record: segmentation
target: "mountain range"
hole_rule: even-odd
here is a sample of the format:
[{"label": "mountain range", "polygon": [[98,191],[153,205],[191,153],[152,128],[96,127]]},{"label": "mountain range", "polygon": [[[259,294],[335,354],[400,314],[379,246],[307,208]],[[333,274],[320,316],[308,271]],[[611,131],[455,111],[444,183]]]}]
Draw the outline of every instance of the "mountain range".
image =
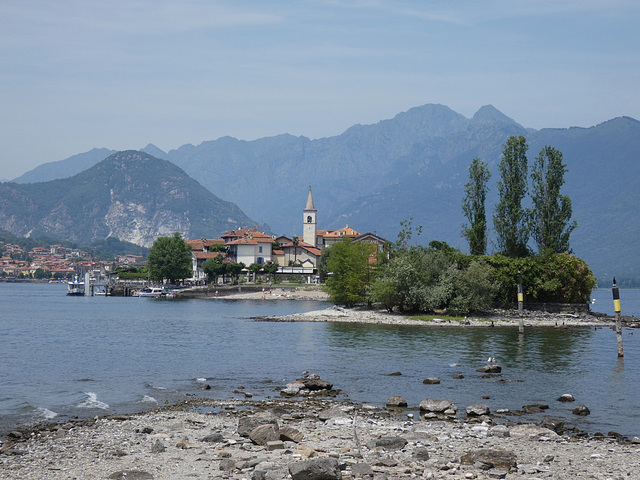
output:
[{"label": "mountain range", "polygon": [[[442,105],[429,104],[414,108],[372,125],[355,125],[335,137],[314,139],[286,134],[249,141],[225,137],[195,145],[188,144],[166,153],[149,143],[142,151],[172,162],[216,195],[236,204],[250,217],[266,222],[276,233],[301,234],[300,224],[308,186],[312,185],[320,228],[339,228],[348,224],[361,232],[372,231],[394,240],[402,220],[413,218],[413,225],[423,225],[421,244],[437,238],[465,251],[467,242],[459,235],[464,221],[461,205],[470,162],[475,156],[488,163],[492,175],[487,203],[489,218],[496,202],[497,167],[504,142],[510,135],[523,135],[528,139],[530,164],[546,144],[562,151],[568,170],[563,190],[573,201],[573,218],[579,223],[570,240],[573,251],[589,263],[603,285],[614,275],[621,277],[640,277],[636,260],[640,258],[640,218],[636,210],[640,198],[640,164],[636,159],[640,146],[640,122],[628,117],[619,117],[589,128],[527,129],[490,105],[480,108],[472,118],[467,118]],[[44,164],[13,181],[19,183],[48,181],[77,174],[114,152],[106,149],[95,149],[68,159]]]}]

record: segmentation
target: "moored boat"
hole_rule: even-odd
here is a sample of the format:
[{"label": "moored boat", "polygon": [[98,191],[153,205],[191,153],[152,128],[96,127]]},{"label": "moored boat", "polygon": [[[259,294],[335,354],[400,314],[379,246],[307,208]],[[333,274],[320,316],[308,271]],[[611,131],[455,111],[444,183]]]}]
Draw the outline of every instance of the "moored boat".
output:
[{"label": "moored boat", "polygon": [[79,280],[78,276],[76,274],[73,279],[68,282],[67,289],[67,295],[72,296],[85,296],[85,285],[84,281]]}]

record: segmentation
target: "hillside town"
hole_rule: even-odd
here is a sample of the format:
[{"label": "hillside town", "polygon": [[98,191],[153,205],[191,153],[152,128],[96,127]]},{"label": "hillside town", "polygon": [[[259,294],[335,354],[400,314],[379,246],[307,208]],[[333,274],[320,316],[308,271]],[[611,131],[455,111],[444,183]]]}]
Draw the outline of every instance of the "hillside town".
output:
[{"label": "hillside town", "polygon": [[[259,231],[255,228],[244,227],[226,232],[219,238],[203,238],[186,240],[192,251],[192,277],[184,280],[190,283],[203,283],[207,276],[203,269],[204,263],[211,258],[222,257],[227,263],[241,263],[247,266],[254,264],[263,265],[274,264],[278,265],[277,273],[288,274],[312,275],[316,273],[323,250],[346,238],[375,245],[377,249],[372,249],[371,261],[375,260],[376,253],[387,241],[373,232],[361,233],[348,225],[338,229],[318,229],[317,212],[310,187],[302,214],[302,236],[270,235]],[[96,261],[87,251],[77,248],[69,248],[58,244],[47,247],[35,247],[27,251],[18,245],[0,243],[0,277],[40,279],[69,279],[76,275],[83,275],[88,272],[95,277],[104,277],[122,267],[141,266],[146,262],[142,255],[118,255],[111,261]]]}]

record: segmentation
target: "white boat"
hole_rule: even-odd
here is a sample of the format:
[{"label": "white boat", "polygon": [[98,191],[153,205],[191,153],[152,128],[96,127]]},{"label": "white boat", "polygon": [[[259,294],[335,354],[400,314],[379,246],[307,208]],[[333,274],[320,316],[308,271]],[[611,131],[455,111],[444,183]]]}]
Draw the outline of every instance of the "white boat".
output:
[{"label": "white boat", "polygon": [[164,295],[165,293],[163,288],[159,287],[149,287],[138,290],[137,296],[140,297],[152,297],[156,298]]},{"label": "white boat", "polygon": [[74,296],[85,296],[85,285],[83,281],[79,280],[78,276],[76,274],[73,279],[74,280],[69,281],[67,287],[67,295]]}]

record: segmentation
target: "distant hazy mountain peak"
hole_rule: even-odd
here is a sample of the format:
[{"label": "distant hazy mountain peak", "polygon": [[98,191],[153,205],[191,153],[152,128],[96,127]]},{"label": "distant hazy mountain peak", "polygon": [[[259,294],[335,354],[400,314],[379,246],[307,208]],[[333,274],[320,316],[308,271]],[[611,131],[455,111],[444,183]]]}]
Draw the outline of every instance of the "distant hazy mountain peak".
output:
[{"label": "distant hazy mountain peak", "polygon": [[493,106],[489,104],[481,107],[474,115],[472,119],[474,122],[491,120],[492,121],[502,121],[507,123],[511,123],[518,124],[514,120],[509,117],[505,115]]},{"label": "distant hazy mountain peak", "polygon": [[151,143],[149,143],[143,148],[139,150],[146,153],[147,153],[155,157],[167,160],[169,158],[168,157],[167,153]]}]

